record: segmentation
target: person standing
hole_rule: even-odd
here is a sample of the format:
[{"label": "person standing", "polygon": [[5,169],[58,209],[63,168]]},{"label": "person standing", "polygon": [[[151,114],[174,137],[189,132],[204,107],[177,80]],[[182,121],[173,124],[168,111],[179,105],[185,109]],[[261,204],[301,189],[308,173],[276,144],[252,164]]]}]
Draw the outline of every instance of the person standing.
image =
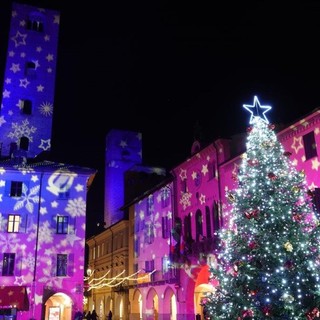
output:
[{"label": "person standing", "polygon": [[112,311],[110,310],[108,314],[108,320],[112,320]]},{"label": "person standing", "polygon": [[89,319],[94,320],[98,320],[98,316],[94,308],[91,314],[91,318]]}]

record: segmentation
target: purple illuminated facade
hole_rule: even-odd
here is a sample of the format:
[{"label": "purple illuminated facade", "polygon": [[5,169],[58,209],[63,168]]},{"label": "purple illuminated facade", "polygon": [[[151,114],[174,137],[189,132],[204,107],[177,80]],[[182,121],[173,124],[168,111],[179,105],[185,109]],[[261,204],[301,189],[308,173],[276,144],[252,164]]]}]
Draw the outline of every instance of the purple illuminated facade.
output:
[{"label": "purple illuminated facade", "polygon": [[2,105],[0,117],[0,142],[1,150],[0,173],[0,319],[28,320],[51,319],[73,319],[76,311],[83,311],[83,282],[85,263],[86,209],[87,193],[96,173],[94,169],[43,160],[45,152],[51,149],[51,133],[54,104],[54,92],[59,24],[59,12],[37,8],[22,4],[13,4],[2,95]]}]

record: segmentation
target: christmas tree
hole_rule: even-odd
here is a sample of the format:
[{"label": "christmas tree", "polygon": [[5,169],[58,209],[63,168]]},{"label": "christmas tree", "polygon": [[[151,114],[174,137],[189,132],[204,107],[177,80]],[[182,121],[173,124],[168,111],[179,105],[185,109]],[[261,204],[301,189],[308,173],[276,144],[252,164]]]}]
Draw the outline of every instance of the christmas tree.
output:
[{"label": "christmas tree", "polygon": [[320,319],[320,255],[319,251],[320,229],[312,199],[312,193],[307,187],[304,173],[297,170],[290,161],[290,152],[285,152],[274,131],[274,125],[268,123],[265,113],[271,108],[261,106],[256,96],[253,105],[243,105],[251,113],[250,126],[247,130],[246,152],[242,157],[237,178],[237,188],[228,192],[227,197],[232,204],[230,224],[219,232],[220,244],[217,266],[210,267],[212,279],[217,279],[219,284],[214,292],[208,293],[201,302],[208,318],[233,320],[252,319],[279,319],[306,320]]}]

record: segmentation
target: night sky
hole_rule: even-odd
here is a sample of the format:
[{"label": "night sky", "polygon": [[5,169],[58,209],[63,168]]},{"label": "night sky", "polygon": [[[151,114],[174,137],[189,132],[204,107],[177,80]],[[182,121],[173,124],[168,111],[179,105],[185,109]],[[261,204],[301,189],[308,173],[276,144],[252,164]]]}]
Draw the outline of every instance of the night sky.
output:
[{"label": "night sky", "polygon": [[[28,0],[19,2],[58,10],[61,14],[52,146],[52,155],[61,161],[96,168],[99,172],[92,191],[98,200],[92,205],[97,212],[103,208],[103,191],[98,186],[103,180],[105,137],[111,128],[140,131],[143,138],[143,158],[146,165],[163,166],[169,170],[189,157],[194,135],[195,124],[199,122],[204,140],[209,141],[220,137],[227,138],[234,134],[245,131],[249,121],[249,114],[241,105],[253,103],[253,96],[257,95],[262,105],[270,105],[274,108],[267,114],[270,122],[287,124],[302,117],[320,106],[320,1],[222,1],[222,5],[215,1],[180,1],[88,1],[87,5],[71,6],[71,1],[61,0],[48,0],[36,1]],[[0,0],[0,54],[1,82],[3,77],[11,1]]]}]

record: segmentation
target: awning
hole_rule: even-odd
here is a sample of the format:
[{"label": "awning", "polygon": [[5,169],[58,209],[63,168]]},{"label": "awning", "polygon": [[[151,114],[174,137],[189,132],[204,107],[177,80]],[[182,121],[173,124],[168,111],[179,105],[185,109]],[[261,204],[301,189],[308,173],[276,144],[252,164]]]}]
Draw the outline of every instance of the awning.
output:
[{"label": "awning", "polygon": [[8,307],[17,308],[17,310],[25,311],[29,310],[29,301],[26,286],[0,286],[0,307]]},{"label": "awning", "polygon": [[208,265],[204,265],[199,272],[196,280],[195,287],[196,287],[203,284],[208,284],[214,287],[218,286],[219,284],[218,280],[214,279],[211,279],[210,281],[210,269]]}]

